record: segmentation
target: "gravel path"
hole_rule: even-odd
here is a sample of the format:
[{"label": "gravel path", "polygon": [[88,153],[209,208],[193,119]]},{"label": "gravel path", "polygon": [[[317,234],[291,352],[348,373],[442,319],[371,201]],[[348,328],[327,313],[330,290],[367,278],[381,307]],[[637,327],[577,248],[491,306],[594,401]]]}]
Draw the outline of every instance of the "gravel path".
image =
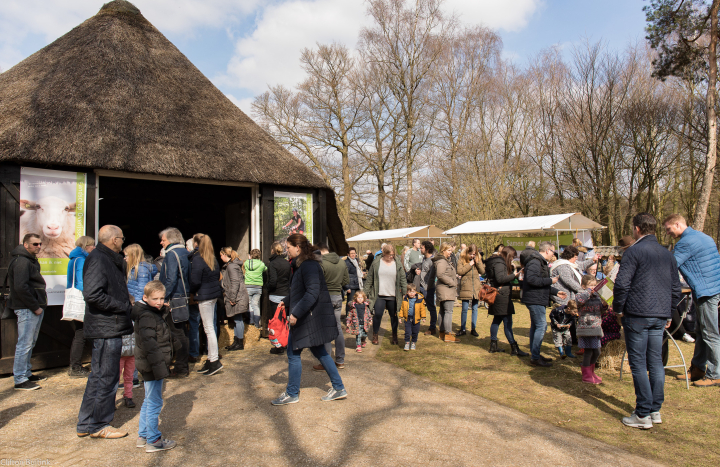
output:
[{"label": "gravel path", "polygon": [[228,353],[223,359],[225,370],[212,378],[194,374],[183,380],[170,380],[166,383],[160,429],[163,435],[178,442],[178,447],[168,452],[150,454],[134,447],[143,388],[133,390],[137,409],[118,408],[113,425],[128,430],[131,436],[117,440],[79,439],[74,432],[85,380],[69,379],[63,369],[47,371],[42,390],[26,392],[14,391],[12,377],[0,379],[0,459],[49,460],[48,465],[268,465],[330,466],[489,465],[658,465],[618,449],[534,419],[516,411],[459,390],[443,386],[373,359],[375,348],[371,344],[361,355],[348,348],[346,369],[340,371],[350,396],[347,400],[324,403],[319,399],[330,387],[325,372],[312,372],[313,360],[308,350],[303,355],[303,377],[300,403],[282,407],[272,407],[269,401],[283,391],[287,380],[286,357],[268,354],[269,343],[244,351]]}]

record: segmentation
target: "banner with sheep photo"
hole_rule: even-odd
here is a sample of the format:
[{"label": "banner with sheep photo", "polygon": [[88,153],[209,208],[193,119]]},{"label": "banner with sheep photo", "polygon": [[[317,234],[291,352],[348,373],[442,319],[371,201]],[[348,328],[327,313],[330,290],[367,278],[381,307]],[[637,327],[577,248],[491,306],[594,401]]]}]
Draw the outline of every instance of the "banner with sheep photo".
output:
[{"label": "banner with sheep photo", "polygon": [[20,194],[20,240],[28,233],[35,233],[41,236],[42,246],[37,256],[41,266],[41,270],[47,286],[48,305],[62,305],[64,301],[70,252],[74,249],[76,239],[85,235],[86,173],[80,173],[22,167],[21,171]]},{"label": "banner with sheep photo", "polygon": [[293,234],[297,233],[305,235],[311,243],[313,240],[313,226],[312,213],[313,205],[312,194],[305,193],[274,192],[274,240],[282,243],[284,248],[287,237]]}]

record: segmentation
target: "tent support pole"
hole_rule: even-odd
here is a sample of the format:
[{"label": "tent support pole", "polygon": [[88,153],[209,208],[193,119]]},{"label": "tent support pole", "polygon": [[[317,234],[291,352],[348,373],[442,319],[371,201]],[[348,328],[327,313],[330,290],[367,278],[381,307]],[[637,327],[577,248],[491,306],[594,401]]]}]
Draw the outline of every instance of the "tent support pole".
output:
[{"label": "tent support pole", "polygon": [[560,249],[559,240],[559,234],[557,229],[556,231],[556,239],[557,247],[558,251]]}]

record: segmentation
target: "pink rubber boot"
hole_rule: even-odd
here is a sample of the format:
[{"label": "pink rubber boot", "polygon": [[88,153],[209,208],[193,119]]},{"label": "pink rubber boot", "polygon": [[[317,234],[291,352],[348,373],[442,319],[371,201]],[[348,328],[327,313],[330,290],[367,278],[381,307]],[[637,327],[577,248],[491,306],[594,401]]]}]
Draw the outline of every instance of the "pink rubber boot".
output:
[{"label": "pink rubber boot", "polygon": [[597,384],[598,384],[593,377],[592,368],[592,366],[581,366],[582,380],[584,383]]},{"label": "pink rubber boot", "polygon": [[594,379],[595,384],[599,384],[602,383],[602,378],[598,376],[595,372],[595,368],[596,364],[593,364],[590,366],[591,370],[591,375]]}]

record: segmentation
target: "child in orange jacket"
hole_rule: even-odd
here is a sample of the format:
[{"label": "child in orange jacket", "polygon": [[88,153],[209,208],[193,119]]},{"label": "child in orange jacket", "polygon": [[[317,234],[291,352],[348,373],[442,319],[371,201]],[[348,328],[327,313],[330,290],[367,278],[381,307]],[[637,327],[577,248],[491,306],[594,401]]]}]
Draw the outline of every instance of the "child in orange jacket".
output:
[{"label": "child in orange jacket", "polygon": [[407,293],[403,298],[403,302],[398,317],[400,321],[405,320],[405,342],[404,351],[415,350],[421,322],[425,323],[426,313],[426,307],[423,295],[417,292],[415,285],[408,284],[407,289]]}]

